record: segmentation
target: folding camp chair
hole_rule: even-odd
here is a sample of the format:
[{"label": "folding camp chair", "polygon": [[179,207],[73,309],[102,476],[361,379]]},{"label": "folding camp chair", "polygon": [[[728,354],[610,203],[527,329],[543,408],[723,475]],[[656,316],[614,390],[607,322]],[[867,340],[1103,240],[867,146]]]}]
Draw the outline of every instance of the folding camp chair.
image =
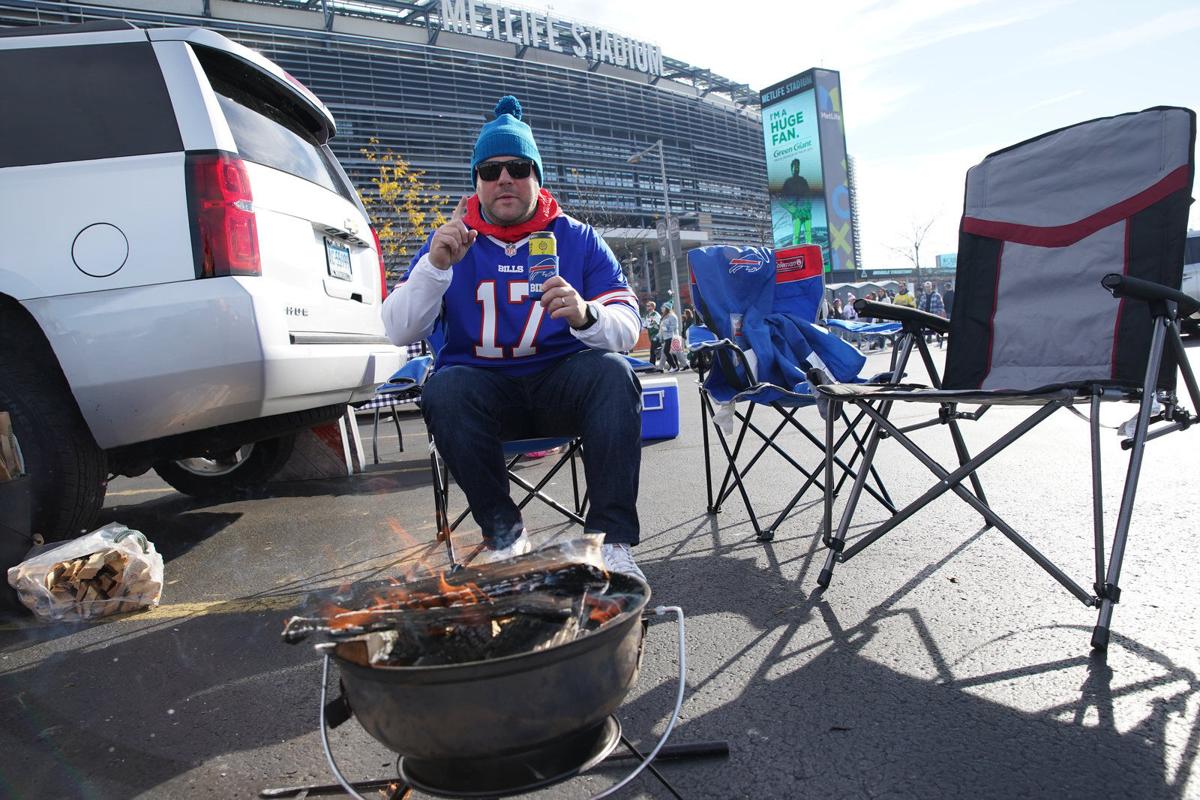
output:
[{"label": "folding camp chair", "polygon": [[[735,489],[739,493],[759,541],[768,541],[810,488],[837,490],[853,472],[862,451],[863,436],[854,429],[863,415],[852,421],[840,413],[845,430],[839,440],[828,446],[798,418],[798,411],[817,402],[806,381],[805,370],[818,365],[846,380],[856,380],[866,360],[853,347],[815,324],[823,291],[823,265],[820,247],[811,245],[778,260],[774,252],[764,248],[706,247],[689,251],[692,293],[701,318],[714,340],[704,341],[699,334],[689,347],[698,354],[708,512],[715,515]],[[790,500],[766,527],[761,526],[746,484],[748,475],[769,451],[781,457],[805,478]],[[807,466],[778,444],[781,433],[795,430],[820,453],[821,460]],[[714,474],[709,441],[710,422],[727,462],[719,488],[714,491]],[[826,451],[843,472],[835,488],[828,479],[822,484],[820,469]],[[864,489],[890,510],[895,509],[877,474],[864,484]],[[778,412],[780,419],[769,432],[755,423],[755,410],[762,405]],[[847,457],[841,453],[848,442],[855,448]],[[740,423],[735,436],[731,427]]]},{"label": "folding camp chair", "polygon": [[[937,476],[937,484],[848,547],[846,538],[866,471],[860,470],[836,530],[832,526],[833,496],[826,492],[823,526],[830,551],[817,582],[827,588],[836,564],[849,560],[940,495],[952,490],[1084,604],[1100,609],[1091,642],[1097,650],[1107,647],[1114,604],[1120,600],[1119,578],[1146,441],[1199,422],[1200,418],[1180,405],[1174,386],[1180,370],[1194,408],[1200,405],[1200,393],[1181,342],[1179,321],[1199,306],[1179,289],[1194,166],[1195,113],[1183,108],[1155,108],[1067,127],[991,154],[968,172],[946,369],[940,388],[856,386],[809,376],[832,405],[851,404],[877,423],[866,445],[866,460],[873,462],[881,435],[893,438]],[[976,484],[974,492],[963,485],[981,466],[1058,410],[1080,404],[1090,405],[1095,580],[1091,592],[1084,589],[994,512]],[[1031,415],[978,454],[951,470],[941,466],[888,418],[894,402],[937,403],[942,420],[959,420],[958,404],[1035,406]],[[1121,443],[1131,454],[1106,567],[1100,459],[1100,406],[1105,401],[1138,402],[1136,425]],[[826,486],[832,479],[833,462],[826,460]],[[835,430],[829,424],[825,439],[832,442]]]},{"label": "folding camp chair", "polygon": [[404,451],[403,435],[397,413],[399,407],[414,404],[418,402],[423,384],[433,366],[433,357],[428,355],[417,355],[409,358],[407,362],[383,384],[377,387],[375,395],[372,399],[358,405],[356,411],[373,410],[372,449],[374,464],[380,463],[378,443],[381,418],[383,413],[387,413],[395,427],[400,451]]},{"label": "folding camp chair", "polygon": [[[509,482],[524,490],[525,494],[517,503],[518,509],[524,509],[532,500],[537,499],[560,513],[570,521],[584,526],[588,500],[586,491],[581,492],[581,471],[576,463],[581,451],[581,438],[555,437],[506,441],[503,446]],[[447,465],[441,458],[431,437],[430,456],[435,498],[435,519],[438,540],[445,545],[452,567],[458,565],[452,534],[470,513],[470,508],[465,508],[451,520],[450,503],[450,477]],[[521,462],[530,460],[530,454],[554,450],[560,447],[550,468],[535,485],[515,471]],[[570,466],[573,501],[571,507],[565,506],[543,490],[564,466]]]}]

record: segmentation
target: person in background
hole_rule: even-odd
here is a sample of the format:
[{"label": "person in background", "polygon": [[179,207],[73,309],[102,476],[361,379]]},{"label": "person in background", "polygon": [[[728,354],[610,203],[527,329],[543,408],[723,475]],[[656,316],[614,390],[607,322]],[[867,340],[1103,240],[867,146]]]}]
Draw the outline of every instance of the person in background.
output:
[{"label": "person in background", "polygon": [[832,301],[828,318],[831,319],[842,319],[844,311],[843,311],[842,299],[835,297]]},{"label": "person in background", "polygon": [[945,315],[948,319],[952,313],[954,297],[955,292],[952,283],[948,281],[943,284],[942,297],[945,311]]},{"label": "person in background", "polygon": [[[526,553],[532,548],[520,512],[511,498],[502,441],[545,436],[580,435],[590,502],[584,532],[604,534],[603,557],[609,570],[643,576],[629,549],[640,539],[637,503],[641,454],[640,383],[622,353],[636,344],[642,326],[636,300],[612,251],[592,227],[564,214],[553,196],[542,187],[542,160],[517,98],[505,95],[495,106],[496,118],[482,126],[469,163],[476,194],[462,197],[449,222],[437,229],[415,257],[402,283],[389,295],[381,308],[385,332],[397,346],[429,337],[440,343],[435,369],[423,388],[422,411],[437,448],[466,497],[483,535],[484,550],[477,560],[494,561]],[[557,242],[558,274],[544,281],[542,297],[531,300],[527,272],[529,235],[552,231]]]},{"label": "person in background", "polygon": [[[918,308],[922,311],[944,318],[947,316],[942,298],[931,281],[925,281],[923,285],[923,293]],[[944,346],[944,339],[942,335],[926,333],[926,342],[932,341],[935,335],[940,347]]]},{"label": "person in background", "polygon": [[683,358],[686,368],[692,368],[694,365],[694,356],[688,350],[688,331],[695,321],[695,314],[691,308],[685,308],[682,313],[681,321],[682,325],[681,335],[684,349]]},{"label": "person in background", "polygon": [[650,350],[649,361],[655,365],[658,361],[660,344],[659,337],[661,321],[661,316],[657,310],[656,304],[652,299],[646,302],[646,310],[643,320],[643,325],[647,332]]},{"label": "person in background", "polygon": [[935,288],[931,281],[925,281],[923,285],[923,292],[918,309],[943,318],[947,316],[941,294]]},{"label": "person in background", "polygon": [[858,315],[857,311],[854,307],[854,303],[856,299],[855,295],[849,294],[847,298],[843,311],[843,320],[858,320]]},{"label": "person in background", "polygon": [[666,371],[675,372],[681,370],[678,347],[675,341],[680,336],[680,322],[673,309],[672,303],[668,302],[663,304],[663,312],[660,330],[660,336],[664,353],[663,361]]},{"label": "person in background", "polygon": [[902,282],[892,301],[896,305],[916,309],[916,301],[912,294],[909,293],[907,283]]}]

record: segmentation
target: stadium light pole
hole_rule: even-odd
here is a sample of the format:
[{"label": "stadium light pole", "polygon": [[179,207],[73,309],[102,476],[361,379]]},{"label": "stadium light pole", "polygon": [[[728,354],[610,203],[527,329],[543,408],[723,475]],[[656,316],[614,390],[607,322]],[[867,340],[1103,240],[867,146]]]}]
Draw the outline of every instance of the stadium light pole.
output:
[{"label": "stadium light pole", "polygon": [[653,150],[657,149],[659,157],[664,200],[664,217],[667,229],[667,246],[671,268],[672,305],[674,309],[678,320],[682,321],[682,300],[679,288],[677,263],[675,251],[671,237],[671,226],[672,218],[667,180],[663,143],[663,139],[658,139],[650,146],[628,158],[627,163],[636,164]]}]

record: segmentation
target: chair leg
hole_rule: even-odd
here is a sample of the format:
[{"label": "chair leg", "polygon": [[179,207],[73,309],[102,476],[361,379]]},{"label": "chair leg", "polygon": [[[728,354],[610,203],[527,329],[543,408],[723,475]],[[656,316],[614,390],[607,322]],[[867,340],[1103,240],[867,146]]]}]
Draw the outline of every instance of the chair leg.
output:
[{"label": "chair leg", "polygon": [[1164,318],[1158,317],[1155,322],[1140,405],[1120,507],[1104,584],[1098,593],[1100,608],[1097,623],[1092,634],[1091,645],[1095,650],[1106,650],[1109,641],[1112,615],[1120,596],[1119,579],[1147,437],[1149,422],[1155,397],[1157,380],[1166,334],[1167,324]]},{"label": "chair leg", "polygon": [[380,464],[378,445],[379,429],[379,425],[381,414],[381,407],[374,408],[373,425],[372,442],[373,464]]},{"label": "chair leg", "polygon": [[829,551],[825,564],[818,575],[818,584],[821,589],[827,588],[831,581],[838,548],[834,548],[832,534],[832,508],[835,496],[833,480],[833,466],[831,453],[834,445],[834,421],[840,415],[842,403],[831,400],[826,410],[825,441],[826,456],[824,462],[825,473],[822,534]]},{"label": "chair leg", "polygon": [[757,539],[763,541],[764,533],[753,510],[752,504],[737,467],[736,460],[753,408],[751,408],[743,419],[743,427],[737,443],[732,451],[729,446],[724,432],[716,425],[717,438],[725,455],[728,466],[724,482],[720,491],[717,495],[718,504],[715,511],[719,511],[721,499],[725,493],[725,487],[731,478],[739,492],[746,508]]},{"label": "chair leg", "polygon": [[449,478],[448,469],[440,457],[431,439],[430,452],[430,460],[434,495],[436,532],[437,540],[445,545],[452,572],[461,566],[457,560],[454,548],[452,533],[452,528],[449,524],[448,515],[448,484]]},{"label": "chair leg", "polygon": [[700,410],[700,419],[702,431],[707,500],[707,513],[711,515],[717,513],[720,508],[714,508],[713,492],[711,470],[711,462],[708,423],[713,413],[710,401],[703,389],[704,373],[701,369],[698,385],[698,391],[701,399]]},{"label": "chair leg", "polygon": [[399,444],[399,450],[402,454],[404,451],[404,441],[396,407],[392,406],[390,410],[391,418],[396,430]]},{"label": "chair leg", "polygon": [[[580,441],[576,440],[569,444],[570,450],[567,455],[571,460],[571,497],[575,499],[575,512],[582,517],[584,509],[583,504],[587,501],[580,497],[580,472],[575,464],[575,456],[581,446]],[[587,498],[586,493],[583,498]]]},{"label": "chair leg", "polygon": [[576,511],[567,508],[548,495],[544,494],[542,490],[562,467],[567,460],[571,460],[572,468],[574,470],[573,456],[578,443],[572,442],[568,447],[570,448],[551,468],[536,485],[530,483],[512,471],[520,456],[509,463],[508,475],[509,481],[525,490],[527,495],[517,504],[517,509],[522,509],[532,501],[535,497],[573,521],[581,525],[585,525],[585,520],[578,511],[579,500],[576,500]]},{"label": "chair leg", "polygon": [[[825,564],[818,576],[818,585],[824,589],[830,585],[834,568],[844,549],[846,535],[869,477],[873,473],[874,457],[883,433],[878,423],[869,426],[869,436],[863,454],[863,461],[857,473],[836,531],[832,530],[832,510],[836,491],[831,490],[834,457],[833,440],[833,429],[834,409],[831,402],[826,429],[826,439],[828,451],[825,466],[826,470],[825,515],[823,531],[824,542],[829,549]],[[892,404],[884,402],[880,408],[880,414],[886,418]]]}]

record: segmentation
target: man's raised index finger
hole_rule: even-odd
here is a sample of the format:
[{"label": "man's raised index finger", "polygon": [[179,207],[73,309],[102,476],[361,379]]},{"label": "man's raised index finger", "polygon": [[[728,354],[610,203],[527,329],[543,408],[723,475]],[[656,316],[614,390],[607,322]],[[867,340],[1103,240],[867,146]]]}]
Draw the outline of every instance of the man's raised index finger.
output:
[{"label": "man's raised index finger", "polygon": [[452,213],[451,221],[461,221],[465,216],[467,210],[467,206],[470,195],[463,195],[456,206]]}]

